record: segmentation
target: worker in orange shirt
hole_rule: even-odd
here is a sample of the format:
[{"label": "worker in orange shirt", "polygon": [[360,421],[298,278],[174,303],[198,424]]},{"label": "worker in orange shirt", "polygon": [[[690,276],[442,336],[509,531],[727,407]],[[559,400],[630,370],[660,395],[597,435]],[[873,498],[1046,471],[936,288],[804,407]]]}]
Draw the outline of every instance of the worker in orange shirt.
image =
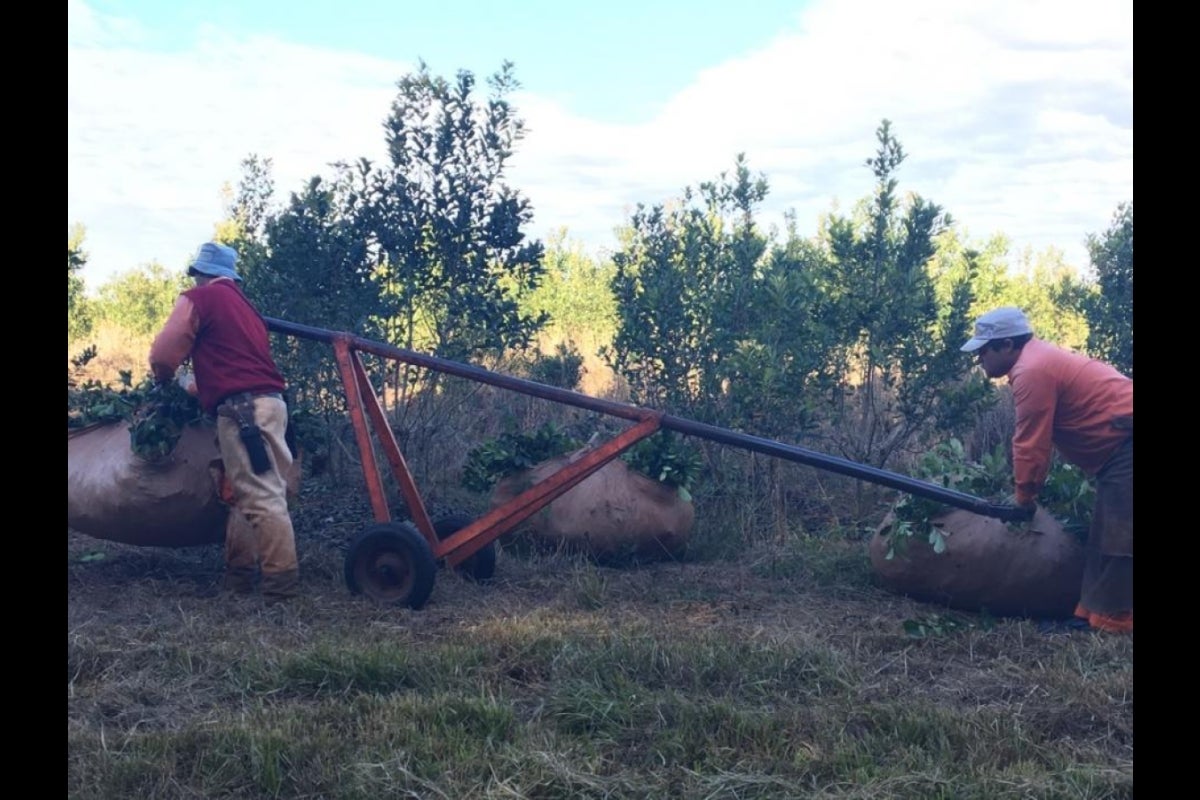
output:
[{"label": "worker in orange shirt", "polygon": [[1007,377],[1012,390],[1016,417],[1012,448],[1016,503],[1032,512],[1051,465],[1053,449],[1096,481],[1096,501],[1087,543],[1080,600],[1074,613],[1095,628],[1111,632],[1133,632],[1133,382],[1110,365],[1035,338],[1028,319],[1019,308],[1002,306],[979,317],[973,337],[960,349],[974,354],[989,378]]}]

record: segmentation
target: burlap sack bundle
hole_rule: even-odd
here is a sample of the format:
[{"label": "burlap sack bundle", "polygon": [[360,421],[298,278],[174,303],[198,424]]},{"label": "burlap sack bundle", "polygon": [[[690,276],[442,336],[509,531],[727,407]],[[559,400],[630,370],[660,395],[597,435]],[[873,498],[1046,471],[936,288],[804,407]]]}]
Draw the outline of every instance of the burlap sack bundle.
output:
[{"label": "burlap sack bundle", "polygon": [[889,561],[886,557],[891,543],[889,536],[895,521],[890,517],[880,526],[869,545],[871,563],[880,583],[891,590],[924,601],[974,612],[984,611],[1003,616],[1065,617],[1071,614],[1079,597],[1084,552],[1077,538],[1068,532],[1047,510],[1039,508],[1031,523],[1011,527],[999,520],[956,509],[930,520],[945,535],[946,551],[937,554],[925,538],[918,535],[908,538]]},{"label": "burlap sack bundle", "polygon": [[160,460],[149,461],[137,456],[131,448],[128,422],[116,422],[68,432],[68,527],[90,536],[135,545],[179,547],[222,542],[227,508],[219,498],[221,463],[214,425],[187,426],[173,452]]},{"label": "burlap sack bundle", "polygon": [[[583,552],[598,558],[616,558],[634,556],[644,558],[681,556],[690,538],[694,520],[694,507],[690,500],[684,500],[678,490],[629,469],[623,461],[615,459],[536,513],[519,529],[540,544]],[[491,499],[493,509],[581,457],[587,450],[582,450],[545,461],[530,469],[503,479],[494,488]]]},{"label": "burlap sack bundle", "polygon": [[[227,506],[222,500],[222,486],[229,497],[214,421],[186,426],[172,453],[161,459],[145,460],[132,451],[128,423],[121,421],[68,431],[68,528],[96,538],[143,546],[184,547],[224,542]],[[297,455],[288,478],[289,496],[297,496],[302,459]]]}]

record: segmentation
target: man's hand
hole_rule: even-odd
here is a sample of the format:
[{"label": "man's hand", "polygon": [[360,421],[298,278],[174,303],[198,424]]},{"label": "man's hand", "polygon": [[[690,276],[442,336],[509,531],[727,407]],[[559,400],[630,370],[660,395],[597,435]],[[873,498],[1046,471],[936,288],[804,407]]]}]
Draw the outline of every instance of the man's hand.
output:
[{"label": "man's hand", "polygon": [[194,374],[189,371],[182,370],[177,373],[176,381],[190,396],[198,396],[198,389]]},{"label": "man's hand", "polygon": [[1018,522],[1028,522],[1032,520],[1036,512],[1037,508],[1036,502],[1024,504],[1017,504],[1013,495],[1009,495],[1004,499],[1002,507],[1004,511],[1003,521],[1011,523]]},{"label": "man's hand", "polygon": [[1011,522],[1028,522],[1038,510],[1038,505],[1036,500],[1031,500],[1026,503],[1021,503],[1016,498],[1016,494],[1008,494],[1004,496],[1004,503],[1016,507],[1013,511],[1013,518]]},{"label": "man's hand", "polygon": [[1009,524],[1020,523],[1028,523],[1033,519],[1036,508],[1032,507],[1006,505],[995,506],[996,510],[995,516],[1004,522]]},{"label": "man's hand", "polygon": [[1028,503],[1030,504],[1017,505],[1016,507],[1019,513],[1018,521],[1029,521],[1033,519],[1037,509],[1036,503]]}]

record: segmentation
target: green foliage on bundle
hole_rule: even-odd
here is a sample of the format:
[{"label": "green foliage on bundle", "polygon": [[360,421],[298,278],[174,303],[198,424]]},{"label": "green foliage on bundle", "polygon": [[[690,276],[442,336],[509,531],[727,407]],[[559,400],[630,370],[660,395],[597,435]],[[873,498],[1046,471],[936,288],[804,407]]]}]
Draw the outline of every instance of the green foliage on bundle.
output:
[{"label": "green foliage on bundle", "polygon": [[[549,421],[531,434],[506,432],[472,450],[468,455],[461,480],[464,487],[472,491],[487,492],[501,479],[581,447],[581,443]],[[641,441],[623,453],[621,457],[630,468],[666,485],[678,488],[684,500],[691,500],[689,491],[701,469],[701,461],[698,451],[681,443],[670,431],[662,431]]]},{"label": "green foliage on bundle", "polygon": [[76,388],[68,387],[68,430],[91,425],[124,421],[129,423],[131,450],[145,460],[156,460],[171,454],[186,426],[201,421],[204,415],[196,399],[175,382],[156,387],[150,375],[134,386],[131,372],[121,371],[118,387],[113,388],[91,380]]},{"label": "green foliage on bundle", "polygon": [[543,461],[563,454],[579,447],[580,443],[553,423],[547,422],[531,434],[525,434],[509,431],[473,449],[468,455],[461,480],[464,488],[483,493],[489,492],[498,481],[514,473],[530,468]]},{"label": "green foliage on bundle", "polygon": [[[975,496],[993,503],[1013,502],[1011,491],[1013,476],[1003,443],[976,463],[967,459],[962,443],[951,438],[920,457],[916,472],[920,479]],[[1085,542],[1090,523],[1095,494],[1093,485],[1081,470],[1055,458],[1037,502],[1060,522],[1066,531]],[[913,536],[926,540],[937,554],[946,550],[945,536],[931,521],[952,508],[935,500],[905,494],[893,507],[895,521],[889,533],[890,543],[887,559],[891,559]]]},{"label": "green foliage on bundle", "polygon": [[1095,502],[1095,485],[1080,469],[1069,464],[1055,461],[1039,494],[1038,503],[1052,513],[1063,526],[1066,531],[1074,535],[1082,542],[1086,543]]},{"label": "green foliage on bundle", "polygon": [[652,436],[642,440],[624,453],[622,458],[630,468],[666,485],[679,488],[682,499],[686,501],[691,499],[690,491],[701,470],[702,463],[699,451],[682,443],[672,431],[662,430]]}]

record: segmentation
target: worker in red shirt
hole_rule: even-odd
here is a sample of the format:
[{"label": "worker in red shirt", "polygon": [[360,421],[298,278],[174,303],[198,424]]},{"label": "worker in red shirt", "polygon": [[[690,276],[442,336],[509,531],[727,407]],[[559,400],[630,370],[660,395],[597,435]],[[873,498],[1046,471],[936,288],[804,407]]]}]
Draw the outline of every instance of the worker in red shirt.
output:
[{"label": "worker in red shirt", "polygon": [[1109,365],[1035,338],[1028,319],[1019,308],[1002,306],[979,317],[973,337],[961,349],[975,354],[989,379],[1007,376],[1014,400],[1016,420],[1012,448],[1016,503],[1032,511],[1050,468],[1053,450],[1095,480],[1096,499],[1086,550],[1081,597],[1074,614],[1096,628],[1112,632],[1133,632],[1133,578],[1133,381]]},{"label": "worker in red shirt", "polygon": [[190,357],[195,379],[195,391],[203,411],[217,417],[218,441],[225,472],[232,490],[232,503],[226,527],[224,585],[229,591],[251,593],[261,568],[262,592],[267,600],[285,599],[298,593],[299,575],[293,527],[288,508],[285,479],[294,459],[285,439],[289,411],[281,395],[286,385],[270,353],[268,331],[261,316],[240,289],[241,278],[235,270],[237,254],[231,247],[211,242],[201,246],[188,271],[197,284],[180,295],[166,323],[151,345],[149,360],[155,379],[162,384],[171,380],[184,360]]}]

